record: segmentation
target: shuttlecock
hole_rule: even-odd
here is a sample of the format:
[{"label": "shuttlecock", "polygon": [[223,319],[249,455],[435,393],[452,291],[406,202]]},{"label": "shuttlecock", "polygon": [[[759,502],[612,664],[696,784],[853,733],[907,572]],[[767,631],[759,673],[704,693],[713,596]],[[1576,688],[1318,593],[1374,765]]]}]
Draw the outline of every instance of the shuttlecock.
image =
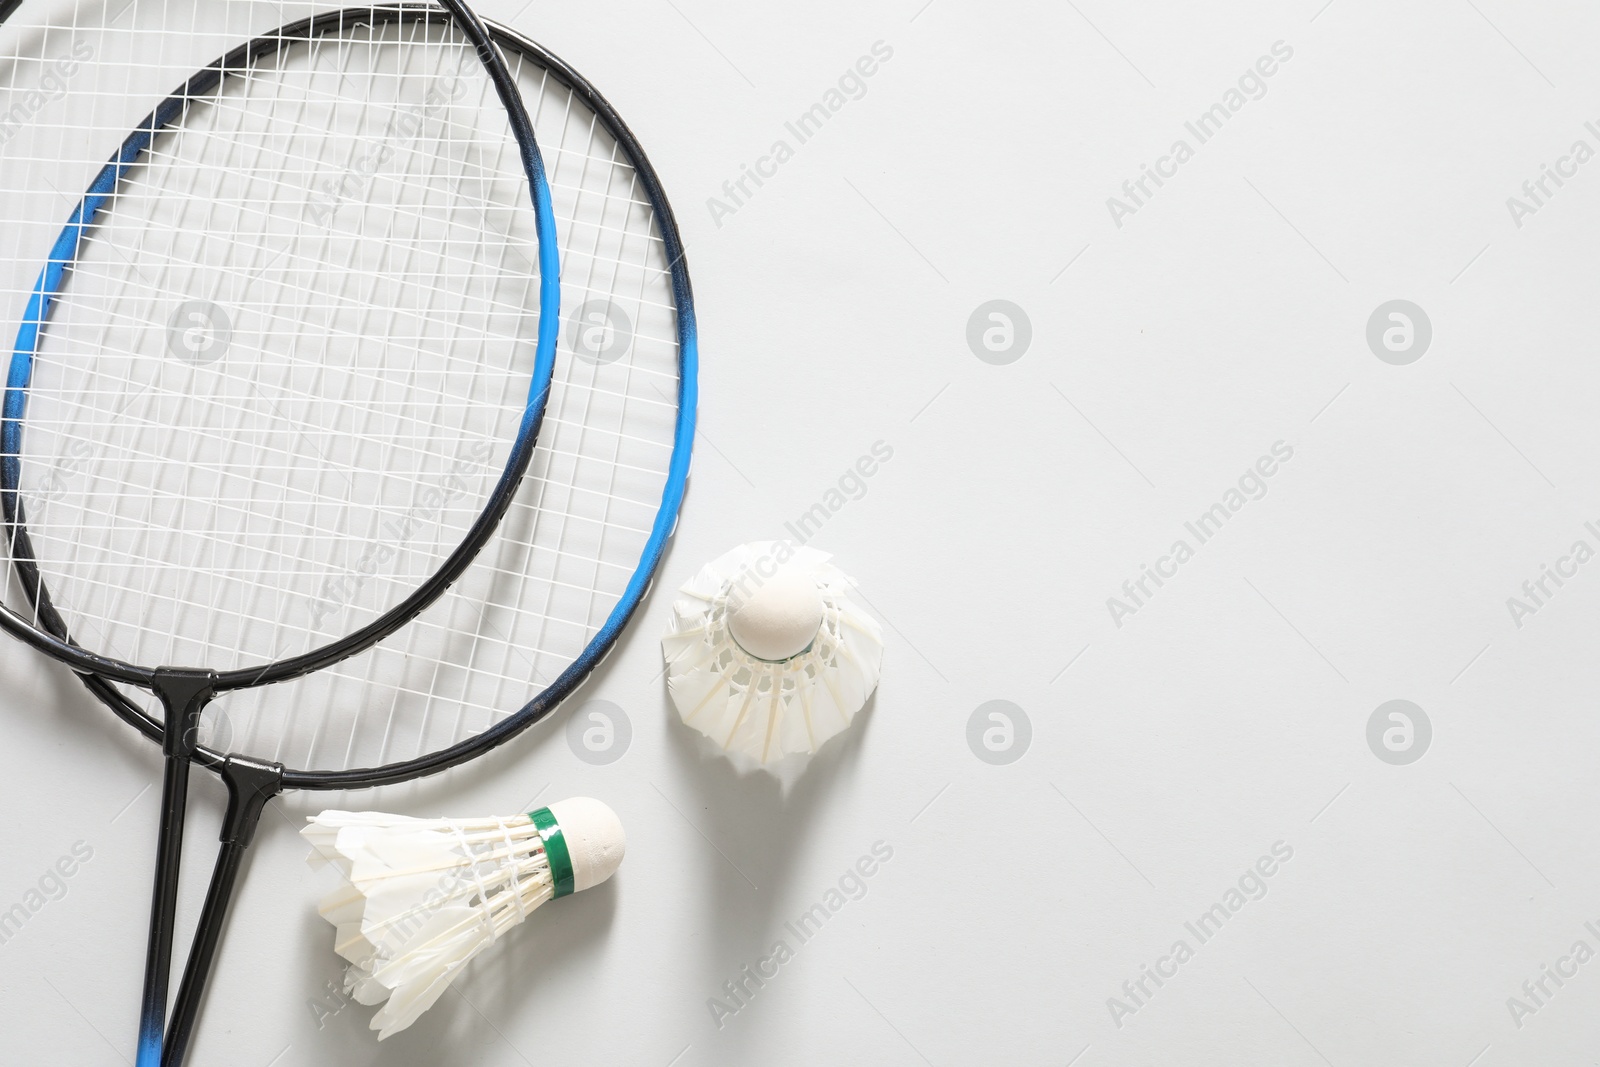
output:
[{"label": "shuttlecock", "polygon": [[783,542],[759,542],[740,546],[705,567],[681,589],[662,642],[669,691],[683,722],[709,737],[725,751],[742,752],[765,765],[789,753],[815,753],[823,743],[846,728],[877,686],[883,650],[881,627],[849,599],[855,582],[829,563],[828,554]]},{"label": "shuttlecock", "polygon": [[329,811],[310,818],[302,833],[314,848],[309,860],[314,867],[330,861],[343,873],[346,883],[319,903],[319,913],[336,927],[335,950],[347,961],[345,988],[360,1004],[384,1004],[370,1024],[381,1040],[409,1026],[434,1003],[465,965],[493,941],[547,901],[602,883],[618,868],[625,850],[625,834],[613,810],[590,798],[572,798],[518,817],[459,820],[421,819],[380,813]]}]

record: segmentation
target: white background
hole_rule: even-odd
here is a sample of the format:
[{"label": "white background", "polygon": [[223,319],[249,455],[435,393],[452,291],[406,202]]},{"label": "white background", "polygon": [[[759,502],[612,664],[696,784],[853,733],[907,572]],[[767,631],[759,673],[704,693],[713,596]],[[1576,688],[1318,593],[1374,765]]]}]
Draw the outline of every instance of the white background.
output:
[{"label": "white background", "polygon": [[[1581,5],[1350,0],[1208,4],[828,2],[775,6],[684,0],[530,6],[482,5],[571,61],[605,92],[645,144],[678,208],[700,306],[704,403],[690,496],[654,593],[614,657],[558,718],[462,772],[372,794],[282,797],[266,815],[190,1062],[200,1065],[673,1064],[1481,1065],[1594,1063],[1600,962],[1589,962],[1518,1026],[1506,1002],[1600,922],[1594,795],[1600,562],[1584,567],[1518,628],[1505,602],[1600,520],[1600,374],[1593,362],[1600,162],[1591,162],[1518,228],[1505,202],[1600,120],[1599,17]],[[99,1065],[131,1059],[156,815],[158,752],[100,711],[65,672],[12,645],[0,647],[1,910],[81,840],[94,856],[0,953],[0,1061]],[[629,831],[628,861],[611,884],[545,908],[483,959],[411,1030],[378,1046],[364,1009],[332,997],[339,970],[295,827],[324,805],[463,815],[507,813],[576,793],[612,803]],[[889,637],[879,697],[787,790],[768,774],[739,775],[672,717],[658,672],[669,590],[733,543],[776,537],[879,440],[894,456],[812,540],[854,576]],[[1114,625],[1105,603],[1280,440],[1294,456],[1138,613]],[[706,1004],[880,840],[894,857],[720,1030]],[[879,40],[894,56],[755,196],[717,224],[706,204]],[[565,717],[590,698],[615,702],[632,721],[632,747],[607,767],[581,763],[564,740]],[[1365,341],[1368,316],[1392,299],[1415,301],[1433,323],[1432,346],[1408,366],[1380,362]],[[1032,321],[1031,347],[1007,366],[979,361],[965,341],[969,315],[992,298],[1015,302]],[[1391,766],[1368,749],[1367,719],[1392,698],[1419,704],[1434,730],[1423,759]],[[997,698],[1024,709],[1033,739],[1020,760],[995,767],[968,749],[968,717]],[[1294,54],[1207,145],[1183,130],[1279,40]],[[1185,929],[1280,840],[1294,857],[1204,946]],[[197,912],[223,801],[215,780],[196,777],[183,927]],[[1118,228],[1105,201],[1182,137],[1196,156]],[[1119,1026],[1106,1002],[1183,937],[1195,956]]]}]

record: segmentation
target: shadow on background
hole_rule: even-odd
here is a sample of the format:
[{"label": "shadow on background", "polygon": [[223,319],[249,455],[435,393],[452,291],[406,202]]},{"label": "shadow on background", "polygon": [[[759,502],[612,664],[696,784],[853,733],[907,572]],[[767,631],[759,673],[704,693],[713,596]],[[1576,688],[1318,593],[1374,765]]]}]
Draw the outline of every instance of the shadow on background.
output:
[{"label": "shadow on background", "polygon": [[[735,980],[742,968],[768,955],[775,941],[781,938],[799,955],[804,951],[784,927],[828,887],[792,884],[799,854],[819,823],[817,810],[853,776],[877,700],[875,692],[845,731],[829,740],[808,762],[791,756],[773,771],[737,768],[710,739],[682,723],[675,710],[669,710],[668,749],[681,770],[687,794],[669,798],[725,858],[708,851],[708,861],[724,868],[704,897],[705,955],[711,972]],[[733,1050],[729,1062],[760,1062],[762,1041],[771,1042],[771,1033],[726,1017],[716,1040]],[[761,1011],[766,1001],[779,1001],[778,988],[785,982],[786,965],[738,1014]],[[729,997],[718,988],[708,988],[696,998]]]}]

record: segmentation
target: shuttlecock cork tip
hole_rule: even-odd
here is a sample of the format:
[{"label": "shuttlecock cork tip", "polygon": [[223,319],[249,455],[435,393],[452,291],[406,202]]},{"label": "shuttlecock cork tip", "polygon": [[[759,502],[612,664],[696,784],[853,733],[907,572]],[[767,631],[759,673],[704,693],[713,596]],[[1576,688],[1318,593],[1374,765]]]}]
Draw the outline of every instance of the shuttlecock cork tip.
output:
[{"label": "shuttlecock cork tip", "polygon": [[790,570],[780,572],[764,582],[751,593],[736,592],[730,599],[728,621],[729,631],[735,642],[752,656],[765,661],[782,661],[802,653],[813,644],[823,620],[824,607],[820,591],[813,579],[803,573]]},{"label": "shuttlecock cork tip", "polygon": [[620,820],[609,806],[592,798],[576,797],[550,804],[548,810],[560,827],[569,852],[573,870],[573,892],[581,891],[605,881],[617,870],[624,856],[626,840]]}]

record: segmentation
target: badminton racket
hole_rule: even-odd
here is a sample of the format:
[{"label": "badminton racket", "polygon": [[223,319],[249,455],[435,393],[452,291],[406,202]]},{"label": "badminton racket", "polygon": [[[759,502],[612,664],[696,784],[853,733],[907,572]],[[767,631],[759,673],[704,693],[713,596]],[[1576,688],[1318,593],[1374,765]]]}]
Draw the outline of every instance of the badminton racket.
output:
[{"label": "badminton racket", "polygon": [[[87,188],[49,244],[20,316],[0,421],[0,502],[13,577],[0,627],[83,674],[144,688],[160,707],[165,758],[158,845],[137,1052],[140,1066],[160,1064],[188,778],[203,712],[214,696],[290,680],[338,662],[396,631],[448,589],[492,535],[526,471],[547,400],[560,310],[556,250],[546,181],[523,100],[482,24],[457,0],[419,9],[403,23],[366,8],[316,11],[246,36],[243,25],[292,8],[120,1],[107,8],[66,7],[24,31],[40,51],[9,56],[3,175],[21,190]],[[237,808],[254,810],[275,788],[275,768],[257,759],[224,774]],[[237,42],[194,74],[196,51]]]},{"label": "badminton racket", "polygon": [[[203,719],[196,761],[235,781],[254,763],[267,764],[271,788],[340,789],[386,784],[436,772],[475,758],[550,714],[609,651],[643,598],[674,523],[686,483],[695,412],[695,329],[687,268],[669,204],[639,144],[609,104],[574,70],[525,38],[491,26],[533,116],[549,170],[563,267],[563,334],[550,405],[529,475],[493,540],[451,590],[405,629],[356,657],[298,680],[233,696]],[[224,828],[225,841],[169,1027],[168,1054],[186,1046],[240,859],[249,841],[243,825],[259,813],[249,782],[240,782]],[[145,694],[86,677],[101,699],[153,740],[162,740],[161,714]],[[395,25],[411,25],[416,12],[397,7]]]}]

